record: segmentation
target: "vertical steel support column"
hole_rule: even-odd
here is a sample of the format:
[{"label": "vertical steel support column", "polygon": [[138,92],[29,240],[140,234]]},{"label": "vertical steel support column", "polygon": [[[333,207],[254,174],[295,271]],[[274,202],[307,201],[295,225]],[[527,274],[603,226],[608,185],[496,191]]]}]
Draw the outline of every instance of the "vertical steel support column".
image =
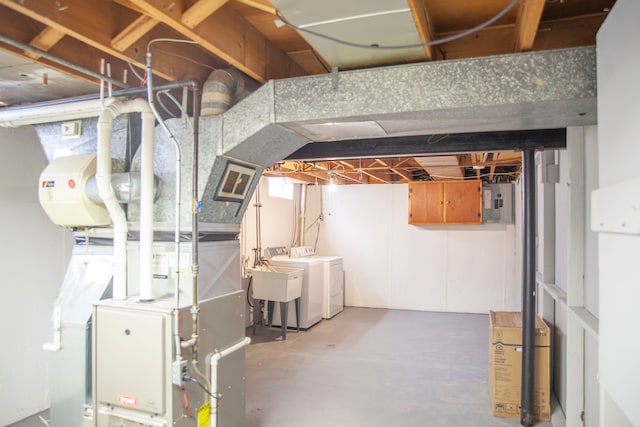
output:
[{"label": "vertical steel support column", "polygon": [[536,217],[535,192],[536,188],[535,179],[535,149],[523,150],[523,202],[524,221],[523,280],[522,331],[522,362],[521,385],[521,411],[520,422],[522,426],[529,427],[533,425],[534,419],[534,363],[535,341],[535,313],[536,257],[535,235],[536,231]]}]

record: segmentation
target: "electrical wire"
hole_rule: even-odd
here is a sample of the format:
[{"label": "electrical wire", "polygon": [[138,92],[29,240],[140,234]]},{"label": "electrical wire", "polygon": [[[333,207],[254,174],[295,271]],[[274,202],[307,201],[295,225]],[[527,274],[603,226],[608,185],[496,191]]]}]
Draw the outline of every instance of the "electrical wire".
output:
[{"label": "electrical wire", "polygon": [[325,63],[321,58],[315,49],[311,46],[310,45],[310,49],[312,54],[317,61],[323,68],[323,69],[329,73],[331,72],[331,70]]},{"label": "electrical wire", "polygon": [[431,40],[425,43],[419,43],[403,45],[385,45],[372,44],[368,45],[359,43],[352,42],[334,37],[298,26],[292,23],[282,16],[281,12],[276,9],[276,17],[287,26],[300,32],[303,32],[321,38],[340,44],[356,48],[368,49],[389,50],[408,49],[429,46],[435,46],[463,38],[479,31],[489,26],[507,14],[515,5],[519,3],[519,0],[512,0],[507,6],[491,18],[484,22],[472,28],[450,36],[444,37],[440,39]]},{"label": "electrical wire", "polygon": [[208,396],[216,400],[217,402],[220,398],[221,397],[212,394],[209,389],[198,380],[195,378],[185,374],[184,378],[185,380],[196,383]]},{"label": "electrical wire", "polygon": [[[206,387],[195,378],[185,375],[184,378],[187,381],[195,382],[207,395],[215,400],[216,404],[216,421],[219,414],[219,402],[221,398],[220,396],[217,396],[211,393],[209,388]],[[217,422],[216,425],[220,425]]]},{"label": "electrical wire", "polygon": [[[457,180],[464,180],[467,178],[464,178],[449,176],[433,174],[430,174],[431,177],[446,179]],[[512,172],[498,173],[494,173],[493,176],[511,176],[516,175],[521,173],[521,170],[517,170],[519,171]],[[480,174],[479,177],[487,177],[492,175],[489,173],[484,174]],[[479,176],[473,176],[474,179]]]},{"label": "electrical wire", "polygon": [[160,42],[182,43],[189,44],[198,44],[198,42],[193,40],[178,39],[168,38],[158,38],[150,41],[147,45],[147,51],[149,51],[152,45],[152,44]]},{"label": "electrical wire", "polygon": [[321,224],[320,220],[317,224],[316,238],[315,239],[313,249],[314,247],[314,253],[317,252],[317,246],[320,234]]},{"label": "electrical wire", "polygon": [[159,95],[161,93],[157,93],[156,95],[156,99],[162,108],[167,114],[173,118],[177,118],[177,117],[174,113],[170,111],[164,103]]},{"label": "electrical wire", "polygon": [[183,393],[183,402],[185,411],[188,417],[194,419],[193,414],[189,406],[189,403],[187,394],[185,389],[183,385],[181,388]]},{"label": "electrical wire", "polygon": [[[430,40],[434,40],[436,39],[435,35],[432,30],[432,25],[430,15],[428,12],[426,4],[426,0],[422,0],[422,6],[424,14],[427,24],[427,30],[429,34]],[[445,53],[439,45],[433,47],[438,50],[443,60],[447,58]]]},{"label": "electrical wire", "polygon": [[141,82],[145,80],[143,76],[142,76],[136,71],[131,62],[127,62],[128,66],[131,71]]},{"label": "electrical wire", "polygon": [[[182,55],[162,49],[158,48],[157,49],[157,50],[162,52],[167,55],[182,59],[192,63],[203,67],[208,68],[214,71],[216,71],[219,69],[210,65],[199,62],[193,59],[186,56]],[[186,42],[188,41],[183,41]]]},{"label": "electrical wire", "polygon": [[247,288],[246,297],[247,304],[252,308],[254,307],[254,306],[249,296],[251,291],[253,276],[250,276]]},{"label": "electrical wire", "polygon": [[192,363],[191,367],[198,377],[200,377],[206,385],[207,389],[211,389],[211,385],[209,380],[199,369],[197,365],[197,363]]}]

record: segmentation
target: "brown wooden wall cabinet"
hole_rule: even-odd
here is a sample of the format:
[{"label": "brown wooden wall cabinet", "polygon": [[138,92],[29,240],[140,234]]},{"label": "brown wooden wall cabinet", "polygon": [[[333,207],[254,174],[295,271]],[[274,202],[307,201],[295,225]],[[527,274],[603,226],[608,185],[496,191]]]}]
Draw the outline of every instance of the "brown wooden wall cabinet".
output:
[{"label": "brown wooden wall cabinet", "polygon": [[482,181],[478,180],[460,181],[435,181],[409,182],[409,224],[482,224]]}]

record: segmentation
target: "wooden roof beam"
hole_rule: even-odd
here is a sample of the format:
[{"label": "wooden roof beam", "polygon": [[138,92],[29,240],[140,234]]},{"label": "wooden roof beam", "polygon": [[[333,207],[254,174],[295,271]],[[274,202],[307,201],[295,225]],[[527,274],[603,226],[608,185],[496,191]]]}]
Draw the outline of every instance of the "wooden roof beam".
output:
[{"label": "wooden roof beam", "polygon": [[404,170],[392,167],[389,170],[400,176],[402,179],[408,182],[412,181],[412,175],[408,172]]},{"label": "wooden roof beam", "polygon": [[184,25],[191,29],[196,27],[212,14],[225,4],[226,4],[228,0],[199,0],[182,14],[181,20]]},{"label": "wooden roof beam", "polygon": [[258,1],[252,0],[235,0],[235,2],[243,4],[273,15],[275,16],[276,14],[276,9],[273,7]]},{"label": "wooden roof beam", "polygon": [[[113,58],[133,64],[144,69],[144,52],[139,52],[136,57],[120,51],[112,47],[111,40],[108,35],[113,33],[111,18],[116,14],[121,17],[126,14],[122,6],[113,2],[102,1],[98,2],[88,2],[84,0],[65,0],[63,10],[56,2],[29,0],[0,0],[0,5],[56,30],[88,46],[93,49],[83,49],[83,51],[92,51],[92,57],[80,62],[68,59],[79,52],[56,52],[56,55],[89,69],[99,72],[100,58],[93,54],[94,49],[104,53],[100,56],[110,62]],[[154,74],[168,81],[178,80],[186,76],[175,76],[175,70],[170,61],[156,61],[157,66],[154,67]],[[190,77],[197,76],[203,72],[201,66],[184,61],[181,65],[181,69]],[[91,19],[91,25],[87,25],[87,19]],[[80,52],[83,56],[87,57],[87,52]],[[93,61],[90,65],[86,61]],[[136,13],[130,10],[130,14]]]},{"label": "wooden roof beam", "polygon": [[431,20],[424,0],[407,0],[421,41],[424,45],[424,50],[427,60],[432,60],[441,59],[441,56],[439,52],[431,46],[427,45],[426,43],[430,42],[433,38],[432,34],[434,33],[433,28],[431,28]]},{"label": "wooden roof beam", "polygon": [[364,183],[366,183],[361,180],[360,179],[349,176],[349,173],[353,171],[337,171],[337,170],[329,173],[329,175],[333,174],[335,178],[335,176],[339,177],[345,181],[347,181],[360,184]]},{"label": "wooden roof beam", "polygon": [[[64,33],[56,29],[49,27],[47,27],[43,30],[35,37],[29,42],[30,45],[45,52],[48,51],[66,35]],[[31,52],[25,51],[26,56],[35,60],[39,59],[41,56],[35,53]]]},{"label": "wooden roof beam", "polygon": [[297,172],[293,171],[287,172],[280,171],[276,172],[272,171],[264,172],[264,176],[271,177],[280,177],[285,176],[286,178],[307,183],[311,184],[315,184],[317,182],[317,178],[310,174],[301,172]]},{"label": "wooden roof beam", "polygon": [[[371,182],[370,178],[377,180],[375,181],[386,182],[373,173],[368,171],[366,167],[362,168],[362,159],[358,160],[339,160],[337,163],[343,166],[350,168],[352,173],[356,174],[357,173],[359,177],[356,181],[361,183],[365,182],[363,175],[367,177],[366,183],[370,183]],[[369,166],[376,164],[375,158],[374,160],[370,160]]]},{"label": "wooden roof beam", "polygon": [[159,22],[159,21],[145,15],[141,15],[111,40],[111,46],[118,51],[123,52],[132,46],[137,41],[154,28]]},{"label": "wooden roof beam", "polygon": [[531,50],[533,46],[540,22],[545,3],[545,0],[521,0],[519,5],[516,22],[515,52],[521,52]]},{"label": "wooden roof beam", "polygon": [[[373,179],[382,183],[386,183],[388,184],[392,182],[387,179],[380,177],[380,175],[369,171],[367,167],[361,168],[354,164],[356,162],[344,161],[339,161],[338,163],[351,167],[356,172],[361,173],[368,176]],[[377,159],[372,159],[374,160],[370,160],[369,167],[377,163]]]},{"label": "wooden roof beam", "polygon": [[199,25],[193,29],[185,25],[181,20],[182,12],[174,9],[168,10],[165,5],[163,0],[127,0],[143,11],[147,15],[153,17],[189,39],[195,41],[203,48],[263,84],[269,79],[305,75],[304,70],[240,15],[232,9],[226,8],[219,9],[217,13],[210,15]]}]

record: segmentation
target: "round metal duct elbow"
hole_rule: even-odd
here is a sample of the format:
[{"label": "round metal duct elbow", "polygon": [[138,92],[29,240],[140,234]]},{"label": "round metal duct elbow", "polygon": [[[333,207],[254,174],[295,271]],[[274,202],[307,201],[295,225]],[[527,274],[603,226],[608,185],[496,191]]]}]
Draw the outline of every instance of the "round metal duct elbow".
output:
[{"label": "round metal duct elbow", "polygon": [[202,93],[201,116],[216,115],[223,113],[229,109],[233,104],[235,97],[244,91],[244,81],[241,75],[234,70],[215,70],[209,76],[202,88]]},{"label": "round metal duct elbow", "polygon": [[[111,176],[111,184],[118,202],[126,204],[139,201],[141,194],[141,178],[139,173],[113,173]],[[95,203],[103,203],[102,197],[99,194],[97,184],[96,176],[94,175],[87,180],[86,186],[85,190],[88,198]],[[161,182],[159,178],[154,175],[154,202],[158,200],[161,192]]]}]

